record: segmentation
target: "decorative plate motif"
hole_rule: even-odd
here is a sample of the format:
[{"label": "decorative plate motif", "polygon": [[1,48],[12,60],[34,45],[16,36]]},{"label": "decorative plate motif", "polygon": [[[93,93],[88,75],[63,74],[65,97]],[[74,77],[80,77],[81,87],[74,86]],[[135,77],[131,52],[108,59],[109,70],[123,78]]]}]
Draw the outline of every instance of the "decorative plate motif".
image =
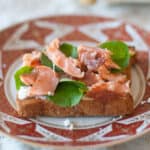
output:
[{"label": "decorative plate motif", "polygon": [[[108,18],[89,16],[56,16],[54,17],[42,18],[16,25],[0,32],[0,131],[3,133],[28,143],[43,146],[67,146],[65,147],[105,146],[111,145],[130,140],[149,131],[150,131],[150,51],[149,53],[150,45],[150,38],[149,33],[141,29],[134,25],[125,23],[124,22]],[[20,65],[21,60],[20,58],[23,53],[28,52],[34,49],[40,49],[56,37],[58,37],[63,41],[67,41],[77,45],[82,43],[88,45],[94,45],[99,42],[102,42],[107,40],[116,39],[125,41],[128,45],[135,46],[137,50],[137,64],[132,69],[132,91],[135,102],[135,111],[130,115],[123,117],[122,116],[116,117],[110,117],[70,118],[76,125],[74,130],[70,130],[64,126],[64,120],[67,118],[62,118],[40,117],[27,119],[23,118],[19,118],[15,110],[15,102],[16,94],[13,77],[14,72]]]}]

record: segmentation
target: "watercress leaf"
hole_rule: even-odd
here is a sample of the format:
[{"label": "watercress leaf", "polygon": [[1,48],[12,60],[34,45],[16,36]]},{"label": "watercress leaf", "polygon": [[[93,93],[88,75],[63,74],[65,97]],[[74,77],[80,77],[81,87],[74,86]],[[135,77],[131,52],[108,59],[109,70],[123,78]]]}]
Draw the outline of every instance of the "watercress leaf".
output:
[{"label": "watercress leaf", "polygon": [[105,42],[99,45],[99,47],[109,50],[112,52],[112,60],[116,63],[122,68],[120,69],[123,69],[127,67],[129,65],[130,57],[128,46],[124,43],[120,41],[108,41],[106,42]]},{"label": "watercress leaf", "polygon": [[60,68],[53,64],[51,60],[43,53],[42,54],[40,60],[42,65],[48,66],[49,67],[53,69],[57,72],[63,72]]},{"label": "watercress leaf", "polygon": [[86,85],[84,85],[86,84],[80,81],[72,80],[68,78],[63,78],[59,81],[62,82],[69,82],[76,85],[77,86],[84,92],[86,92],[88,89]]},{"label": "watercress leaf", "polygon": [[84,84],[84,83],[72,80],[63,80],[65,81],[60,81],[59,85],[57,87],[54,95],[52,96],[48,96],[48,100],[49,99],[55,103],[56,104],[62,107],[71,107],[77,105],[80,101],[84,94],[84,93],[87,89],[87,88]]},{"label": "watercress leaf", "polygon": [[32,72],[33,68],[29,66],[24,66],[22,67],[18,70],[15,72],[14,77],[17,91],[18,90],[19,90],[22,85],[24,85],[20,79],[20,76],[23,74]]},{"label": "watercress leaf", "polygon": [[78,56],[77,49],[78,48],[68,43],[63,43],[60,45],[60,49],[68,58],[70,56],[74,58],[77,58]]}]

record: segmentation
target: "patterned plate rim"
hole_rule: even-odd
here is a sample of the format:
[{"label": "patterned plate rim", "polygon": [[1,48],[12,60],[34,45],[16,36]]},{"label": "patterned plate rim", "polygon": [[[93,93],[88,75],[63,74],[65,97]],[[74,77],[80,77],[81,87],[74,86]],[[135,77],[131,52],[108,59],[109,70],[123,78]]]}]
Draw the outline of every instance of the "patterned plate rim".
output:
[{"label": "patterned plate rim", "polygon": [[[76,148],[85,147],[83,148],[89,147],[93,147],[91,148],[96,147],[94,148],[99,147],[106,147],[106,146],[108,147],[114,145],[123,143],[129,141],[133,140],[144,135],[149,132],[150,132],[150,128],[149,127],[145,129],[144,130],[141,134],[141,132],[139,133],[134,134],[136,135],[130,135],[130,137],[124,138],[117,141],[111,141],[104,143],[99,144],[85,145],[63,145],[63,148],[61,149],[65,148],[76,147]],[[76,15],[70,14],[72,15],[62,15],[46,16],[42,17],[33,19],[30,19],[23,22],[16,23],[3,29],[0,33],[17,25],[32,21],[36,20],[37,19],[41,19],[46,18],[44,19],[51,17],[72,17],[74,16],[79,17],[77,16],[83,17],[81,16],[86,17],[97,17],[115,20],[118,20],[113,18],[102,16],[94,15]],[[44,147],[48,147],[50,146],[55,148],[57,147],[61,148],[61,144],[59,147],[59,145],[47,144],[41,144],[31,141],[23,139],[20,138],[14,135],[9,134],[0,130],[0,133],[13,138],[28,144],[32,144],[32,145]],[[126,23],[128,23],[127,20]],[[149,63],[148,65],[150,65]]]}]

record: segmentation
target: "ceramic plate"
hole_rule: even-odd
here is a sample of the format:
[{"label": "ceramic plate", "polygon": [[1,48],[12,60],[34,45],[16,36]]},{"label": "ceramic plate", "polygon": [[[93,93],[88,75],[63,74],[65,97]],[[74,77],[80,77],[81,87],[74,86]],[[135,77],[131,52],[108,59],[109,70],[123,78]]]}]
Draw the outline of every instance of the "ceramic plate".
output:
[{"label": "ceramic plate", "polygon": [[[28,143],[41,146],[70,147],[86,147],[93,146],[97,147],[108,146],[127,141],[144,134],[150,130],[150,83],[148,80],[150,77],[150,61],[148,52],[150,45],[150,38],[149,33],[132,24],[126,23],[122,21],[108,18],[89,16],[55,16],[53,17],[41,18],[15,25],[0,32],[0,132]],[[131,46],[135,46],[137,53],[137,64],[132,67],[132,93],[134,100],[134,105],[135,109],[133,113],[127,116],[105,117],[90,117],[68,118],[75,124],[75,128],[71,130],[64,126],[64,122],[66,118],[44,117],[31,118],[27,119],[23,118],[19,118],[16,112],[16,103],[15,105],[16,94],[15,85],[13,76],[15,71],[20,67],[22,54],[30,51],[34,49],[40,49],[56,37],[60,38],[60,40],[69,42],[75,44],[75,45],[84,44],[91,46],[103,41],[115,39],[122,40]]]}]

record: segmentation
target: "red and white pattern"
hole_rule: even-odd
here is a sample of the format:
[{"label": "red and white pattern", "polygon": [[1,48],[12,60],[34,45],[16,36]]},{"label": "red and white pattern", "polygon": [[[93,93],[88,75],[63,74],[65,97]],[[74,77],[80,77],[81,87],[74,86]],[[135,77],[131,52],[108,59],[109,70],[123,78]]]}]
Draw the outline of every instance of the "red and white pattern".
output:
[{"label": "red and white pattern", "polygon": [[[147,40],[148,36],[145,32],[131,24],[127,24],[122,21],[118,21],[107,18],[96,17],[78,16],[63,16],[61,17],[52,17],[35,20],[15,26],[1,32],[0,35],[0,80],[3,80],[7,73],[10,65],[21,55],[27,50],[35,48],[40,48],[49,42],[56,37],[58,37],[63,41],[69,41],[73,43],[90,43],[91,45],[100,42],[111,39],[120,39],[120,37],[124,37],[126,43],[130,45],[135,46],[138,51],[143,51],[140,53],[140,58],[138,63],[141,67],[143,71],[145,76],[149,79],[150,73],[149,68],[150,64],[146,64],[150,61],[147,56],[150,44],[150,41]],[[100,125],[92,128],[76,130],[70,130],[59,128],[55,128],[50,126],[46,126],[34,121],[25,119],[18,118],[16,112],[9,103],[5,94],[3,84],[0,88],[1,91],[0,94],[1,99],[0,104],[0,130],[5,133],[24,140],[29,142],[41,144],[41,146],[48,145],[52,145],[59,146],[63,145],[76,146],[80,146],[97,145],[101,146],[101,144],[105,145],[120,141],[125,141],[150,130],[150,104],[149,100],[150,94],[150,88],[147,84],[144,100],[139,104],[134,113],[129,116],[120,118],[119,120],[115,120],[104,125]],[[45,34],[43,30],[49,30],[49,33]],[[32,31],[32,30],[40,28],[40,30]],[[4,63],[8,67],[2,67]],[[23,36],[27,36],[26,38]]]},{"label": "red and white pattern", "polygon": [[66,141],[71,141],[71,139],[70,138],[66,138],[60,135],[54,133],[48,130],[43,127],[39,126],[41,125],[36,124],[36,128],[35,131],[42,135],[44,137],[52,141],[61,141],[59,142]]},{"label": "red and white pattern", "polygon": [[[109,40],[109,36],[102,31],[105,30],[110,29],[114,29],[118,28],[124,24],[125,24],[125,27],[124,26],[126,33],[133,39],[130,41],[124,41],[128,44],[132,46],[135,46],[137,50],[147,50],[150,48],[149,47],[145,42],[138,32],[134,28],[131,24],[126,24],[124,22],[120,21],[108,21],[99,23],[95,23],[83,25],[77,27],[72,25],[68,25],[57,23],[53,23],[46,21],[35,21],[34,23],[37,27],[49,29],[53,30],[53,32],[44,38],[45,44],[47,44],[52,40],[57,37],[59,38],[64,36],[68,34],[77,30],[86,35],[96,40],[96,41],[103,42],[107,40]],[[29,24],[27,23],[25,24],[24,24],[15,31],[4,45],[3,49],[9,50],[16,49],[20,49],[35,48],[43,46],[38,43],[38,42],[31,39],[29,40],[22,40],[21,37],[29,28]],[[119,34],[120,30],[118,30],[114,35],[114,39],[117,39],[117,35]]]},{"label": "red and white pattern", "polygon": [[25,41],[19,38],[28,30],[29,26],[29,24],[27,23],[25,24],[24,24],[17,29],[11,36],[5,44],[4,47],[4,49],[10,50],[15,49],[22,49],[26,48],[24,49],[33,48],[40,47],[40,46],[36,41],[30,40],[25,40]]},{"label": "red and white pattern", "polygon": [[47,21],[36,21],[35,24],[37,27],[45,28],[50,29],[54,30],[53,31],[51,34],[46,36],[44,40],[45,42],[45,44],[47,44],[52,40],[57,37],[59,38],[64,36],[72,32],[73,32],[74,28],[73,26],[69,25],[62,24],[58,23],[60,24],[56,23],[52,23]]},{"label": "red and white pattern", "polygon": [[98,41],[103,42],[108,40],[109,38],[104,32],[103,34],[103,30],[107,29],[111,29],[118,28],[122,23],[122,21],[107,21],[109,22],[95,23],[84,25],[80,27],[79,28],[80,32],[82,32],[87,35],[93,38]]},{"label": "red and white pattern", "polygon": [[83,137],[77,140],[82,141],[99,141],[97,140],[103,141],[116,140],[127,137],[128,136],[130,135],[123,135],[111,136],[107,137],[109,136],[106,137],[104,136],[113,131],[113,128],[111,123],[110,125],[106,126],[106,127],[101,129],[101,127],[98,132],[91,134],[85,137]]},{"label": "red and white pattern", "polygon": [[16,117],[9,115],[6,114],[2,112],[0,112],[0,125],[6,132],[10,132],[11,129],[9,128],[5,122],[5,121],[20,125],[25,125],[31,123],[31,122],[26,120],[20,119]]}]

